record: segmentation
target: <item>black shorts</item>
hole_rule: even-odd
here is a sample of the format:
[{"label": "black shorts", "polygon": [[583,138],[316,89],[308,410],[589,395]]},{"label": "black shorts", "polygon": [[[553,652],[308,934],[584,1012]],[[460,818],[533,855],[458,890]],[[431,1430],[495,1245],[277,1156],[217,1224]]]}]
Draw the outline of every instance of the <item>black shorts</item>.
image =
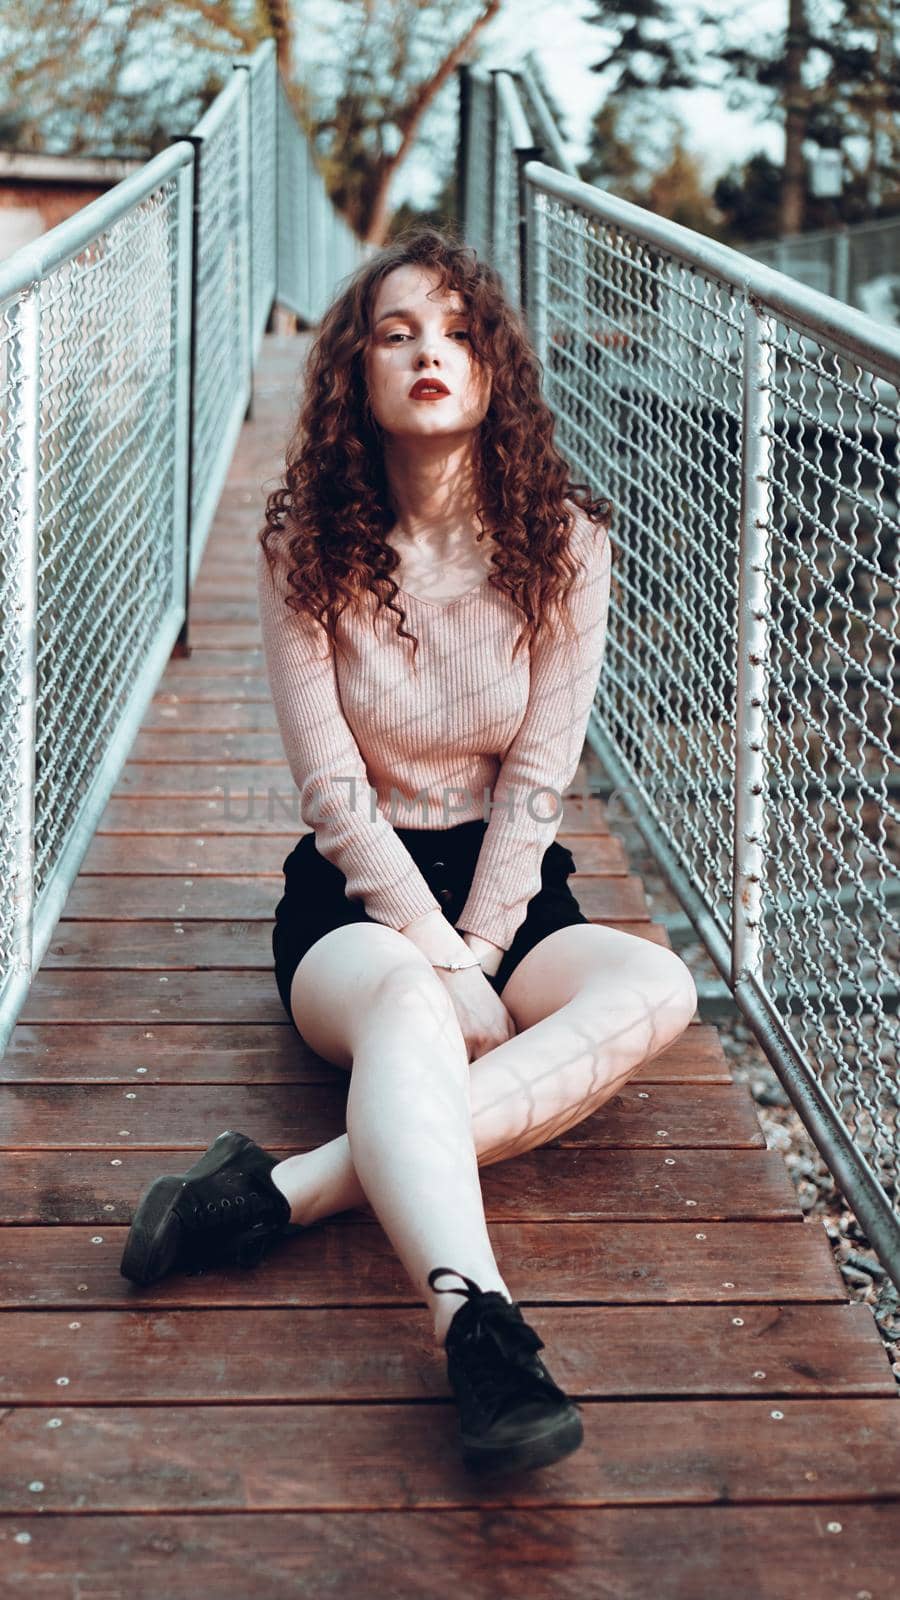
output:
[{"label": "black shorts", "polygon": [[[314,832],[303,835],[283,863],[286,890],[276,907],[272,943],[278,992],[291,1021],[290,992],[293,975],[303,955],[326,931],[355,922],[372,923],[360,899],[349,899],[345,894],[346,876],[316,850]],[[444,915],[454,926],[467,898],[487,823],[480,818],[445,829],[395,828],[441,905]],[[566,881],[577,868],[571,851],[554,839],[543,856],[541,888],[528,903],[526,915],[494,975],[486,974],[499,995],[519,961],[538,943],[555,929],[588,921]]]}]

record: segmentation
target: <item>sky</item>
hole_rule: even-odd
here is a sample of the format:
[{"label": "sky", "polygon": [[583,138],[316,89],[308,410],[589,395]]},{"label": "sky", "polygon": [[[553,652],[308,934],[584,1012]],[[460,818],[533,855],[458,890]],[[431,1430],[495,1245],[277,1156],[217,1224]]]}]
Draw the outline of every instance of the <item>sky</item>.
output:
[{"label": "sky", "polygon": [[[599,9],[591,0],[506,0],[500,14],[481,34],[480,66],[514,65],[531,49],[537,54],[556,99],[565,107],[571,153],[576,162],[585,157],[591,117],[606,95],[600,76],[588,69],[602,52],[602,30],[584,20]],[[698,156],[705,178],[712,181],[732,162],[742,161],[751,153],[761,149],[777,160],[783,157],[783,135],[780,123],[767,118],[764,99],[755,111],[729,111],[721,92],[700,90],[667,95],[667,103],[683,117],[686,146]],[[705,10],[729,19],[729,36],[738,43],[785,28],[788,0],[705,0]],[[424,207],[435,195],[434,173],[427,164],[411,157],[391,188],[394,205],[405,199]],[[688,0],[683,3],[686,24],[697,7]]]}]

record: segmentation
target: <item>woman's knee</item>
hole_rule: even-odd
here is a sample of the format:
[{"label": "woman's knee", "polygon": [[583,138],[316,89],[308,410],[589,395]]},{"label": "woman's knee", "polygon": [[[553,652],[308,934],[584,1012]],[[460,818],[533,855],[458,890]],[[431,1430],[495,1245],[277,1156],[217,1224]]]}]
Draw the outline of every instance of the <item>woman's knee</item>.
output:
[{"label": "woman's knee", "polygon": [[[696,988],[690,969],[674,951],[638,936],[605,928],[602,932],[609,936],[604,959],[593,968],[588,964],[578,972],[578,986],[570,1004],[571,1008],[596,1018],[601,1025],[612,997],[619,1013],[632,1011],[636,1019],[646,1019],[652,1023],[654,1036],[671,1043],[687,1027],[696,1012],[698,1001]],[[582,954],[587,954],[587,939]]]},{"label": "woman's knee", "polygon": [[290,997],[292,1014],[302,1036],[313,1050],[331,1063],[350,1069],[358,1032],[386,1004],[399,1004],[409,995],[442,988],[425,956],[401,932],[377,923],[353,923],[328,931],[304,954],[293,975]]},{"label": "woman's knee", "polygon": [[679,1032],[690,1023],[697,1009],[698,997],[695,983],[689,967],[675,952],[662,947],[656,947],[653,968],[653,990],[656,1006],[664,1011],[672,1027]]}]

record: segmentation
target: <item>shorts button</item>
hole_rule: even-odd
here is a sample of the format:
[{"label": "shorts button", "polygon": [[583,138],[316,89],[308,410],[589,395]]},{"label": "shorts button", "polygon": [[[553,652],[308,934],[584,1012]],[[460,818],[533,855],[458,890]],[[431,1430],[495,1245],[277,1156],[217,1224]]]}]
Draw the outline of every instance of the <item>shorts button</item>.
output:
[{"label": "shorts button", "polygon": [[449,905],[452,901],[453,895],[450,889],[445,888],[439,891],[438,898],[444,903]]},{"label": "shorts button", "polygon": [[443,861],[439,860],[435,860],[432,864],[434,869],[444,869],[446,865]]}]

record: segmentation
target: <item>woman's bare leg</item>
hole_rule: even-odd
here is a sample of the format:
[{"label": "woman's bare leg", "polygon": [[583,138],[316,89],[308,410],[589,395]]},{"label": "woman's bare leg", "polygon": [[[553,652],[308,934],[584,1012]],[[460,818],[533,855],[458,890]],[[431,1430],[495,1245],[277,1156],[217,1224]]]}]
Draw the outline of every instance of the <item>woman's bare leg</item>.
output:
[{"label": "woman's bare leg", "polygon": [[[668,1046],[684,1030],[697,1004],[689,971],[676,955],[637,937],[583,923],[548,936],[523,959],[503,990],[503,999],[520,1032],[469,1065],[464,1043],[444,987],[429,968],[395,964],[396,946],[379,945],[390,966],[364,1006],[330,1004],[321,961],[301,974],[291,998],[302,1034],[324,1058],[353,1068],[347,1111],[347,1133],[314,1150],[289,1157],[273,1169],[273,1179],[292,1203],[292,1220],[308,1224],[342,1210],[370,1204],[414,1281],[432,1305],[436,1341],[440,1342],[463,1297],[453,1294],[433,1295],[424,1282],[431,1267],[445,1263],[512,1297],[500,1277],[484,1221],[478,1168],[529,1150],[577,1124],[612,1097],[636,1069]],[[320,955],[345,957],[349,949],[324,951]]]}]

